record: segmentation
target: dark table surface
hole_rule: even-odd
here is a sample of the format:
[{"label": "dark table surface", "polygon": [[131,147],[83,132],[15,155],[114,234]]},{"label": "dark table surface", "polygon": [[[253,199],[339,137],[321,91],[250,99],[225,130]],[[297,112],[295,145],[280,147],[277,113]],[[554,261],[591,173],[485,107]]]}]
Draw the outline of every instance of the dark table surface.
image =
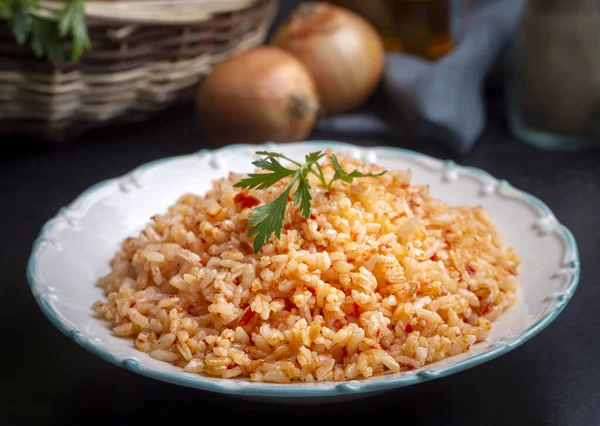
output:
[{"label": "dark table surface", "polygon": [[[408,141],[400,135],[379,135],[373,138],[344,136],[337,139],[364,145],[400,145],[440,158],[451,158],[464,165],[479,167],[544,200],[575,234],[581,251],[582,275],[578,290],[560,317],[538,336],[500,358],[455,375],[351,403],[305,408],[267,405],[241,401],[155,381],[114,366],[85,351],[54,328],[37,307],[26,283],[25,266],[32,244],[43,223],[86,188],[103,179],[118,176],[147,161],[171,155],[191,153],[205,147],[191,106],[187,105],[174,108],[147,123],[95,131],[66,146],[50,146],[15,137],[3,138],[0,165],[0,214],[4,228],[0,262],[2,288],[0,300],[2,362],[2,417],[9,417],[0,424],[62,425],[87,423],[109,425],[113,421],[165,425],[190,415],[195,424],[224,413],[237,423],[275,413],[278,424],[294,424],[321,419],[334,424],[339,421],[364,422],[392,412],[398,424],[487,425],[600,425],[600,262],[598,258],[600,239],[598,213],[600,209],[600,152],[566,153],[543,152],[516,141],[507,131],[499,107],[491,107],[489,127],[471,154],[460,158],[431,141]],[[333,135],[315,134],[313,138],[329,138]]]}]

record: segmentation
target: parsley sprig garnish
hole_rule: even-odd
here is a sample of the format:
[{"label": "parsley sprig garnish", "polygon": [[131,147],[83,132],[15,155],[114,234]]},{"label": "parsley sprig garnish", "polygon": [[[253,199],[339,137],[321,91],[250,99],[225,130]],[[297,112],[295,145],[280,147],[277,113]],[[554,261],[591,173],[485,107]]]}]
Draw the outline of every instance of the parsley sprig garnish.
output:
[{"label": "parsley sprig garnish", "polygon": [[63,9],[54,17],[40,12],[39,0],[0,0],[0,17],[7,20],[14,38],[18,45],[23,46],[28,42],[37,58],[44,57],[55,63],[65,60],[64,49],[67,43],[71,43],[71,60],[75,61],[79,59],[84,52],[91,49],[91,42],[89,37],[85,20],[84,0],[67,0]]},{"label": "parsley sprig garnish", "polygon": [[[339,180],[350,183],[356,178],[369,177],[377,177],[383,175],[386,171],[376,174],[364,174],[356,170],[349,173],[344,171],[335,155],[328,156],[335,173],[328,181],[318,161],[327,155],[320,151],[312,152],[305,156],[305,162],[302,164],[279,153],[258,150],[257,155],[264,157],[251,163],[259,169],[268,173],[252,173],[233,186],[248,189],[262,189],[270,187],[284,178],[291,177],[289,184],[280,196],[272,202],[255,208],[249,219],[248,226],[249,230],[248,237],[255,237],[253,246],[256,254],[273,234],[278,238],[280,238],[289,196],[293,189],[293,205],[299,205],[302,216],[306,218],[310,217],[312,195],[308,174],[316,176],[325,190],[329,191],[334,181]],[[289,168],[281,164],[279,159],[286,160],[297,168]]]}]

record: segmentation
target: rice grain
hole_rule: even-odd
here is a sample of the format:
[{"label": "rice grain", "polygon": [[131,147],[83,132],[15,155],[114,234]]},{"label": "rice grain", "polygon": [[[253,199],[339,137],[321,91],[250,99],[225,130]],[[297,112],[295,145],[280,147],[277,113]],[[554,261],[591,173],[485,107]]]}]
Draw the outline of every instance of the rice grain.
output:
[{"label": "rice grain", "polygon": [[[313,195],[310,219],[303,218],[298,207],[289,203],[280,238],[272,238],[255,256],[246,226],[251,210],[235,201],[240,193],[266,204],[278,197],[289,183],[289,178],[261,190],[241,190],[232,186],[244,176],[233,173],[227,178],[217,180],[204,196],[185,194],[166,213],[154,216],[140,235],[126,239],[111,261],[111,272],[99,280],[107,299],[94,303],[94,310],[113,324],[114,335],[132,339],[134,346],[154,358],[174,364],[191,373],[223,378],[248,377],[252,380],[272,382],[349,380],[410,370],[469,350],[472,345],[487,339],[494,320],[515,302],[516,272],[521,261],[511,248],[504,245],[488,214],[480,207],[453,207],[431,196],[427,186],[410,185],[410,171],[389,171],[378,178],[356,179],[351,185],[338,181],[326,192],[318,180],[310,177]],[[354,158],[338,155],[343,169],[372,173],[381,172],[379,166],[367,166]],[[321,167],[328,180],[335,171],[327,161]]]}]

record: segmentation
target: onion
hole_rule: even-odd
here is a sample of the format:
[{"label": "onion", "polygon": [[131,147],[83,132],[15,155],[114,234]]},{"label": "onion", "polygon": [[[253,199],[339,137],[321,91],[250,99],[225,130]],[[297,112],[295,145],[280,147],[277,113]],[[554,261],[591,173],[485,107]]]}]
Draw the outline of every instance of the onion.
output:
[{"label": "onion", "polygon": [[319,107],[316,89],[309,72],[294,56],[276,47],[262,46],[240,54],[216,65],[199,88],[197,99],[197,109],[204,128],[209,137],[220,144],[239,143],[260,143],[268,141],[287,142],[305,139],[313,129]]},{"label": "onion", "polygon": [[335,114],[349,111],[363,103],[375,90],[382,76],[384,64],[384,49],[382,40],[373,26],[360,16],[346,9],[322,3],[304,3],[299,6],[274,34],[272,44],[291,52],[309,69],[316,83],[321,103],[326,114]]}]

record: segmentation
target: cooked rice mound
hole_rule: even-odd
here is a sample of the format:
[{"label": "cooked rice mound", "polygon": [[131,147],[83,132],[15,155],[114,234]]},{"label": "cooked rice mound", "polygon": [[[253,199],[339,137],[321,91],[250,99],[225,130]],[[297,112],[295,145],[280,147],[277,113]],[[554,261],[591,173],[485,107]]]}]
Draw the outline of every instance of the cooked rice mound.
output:
[{"label": "cooked rice mound", "polygon": [[[515,302],[516,272],[521,259],[504,244],[483,207],[452,207],[430,196],[427,186],[410,186],[410,171],[389,171],[379,178],[356,178],[352,184],[336,181],[328,193],[312,178],[312,216],[307,220],[290,201],[280,239],[273,237],[255,256],[246,224],[254,206],[273,201],[289,185],[289,178],[263,190],[241,190],[232,186],[244,176],[235,174],[215,182],[206,196],[184,195],[165,214],[154,216],[139,236],[127,238],[111,262],[112,272],[98,281],[108,298],[93,305],[96,312],[114,324],[114,335],[133,338],[135,348],[190,372],[225,378],[248,377],[252,380],[270,382],[349,380],[409,370],[464,352],[487,337],[495,319]],[[352,157],[338,156],[345,171],[357,168],[364,173],[377,173],[384,170],[377,166],[367,166]],[[334,175],[329,160],[321,163],[326,176]]]}]

